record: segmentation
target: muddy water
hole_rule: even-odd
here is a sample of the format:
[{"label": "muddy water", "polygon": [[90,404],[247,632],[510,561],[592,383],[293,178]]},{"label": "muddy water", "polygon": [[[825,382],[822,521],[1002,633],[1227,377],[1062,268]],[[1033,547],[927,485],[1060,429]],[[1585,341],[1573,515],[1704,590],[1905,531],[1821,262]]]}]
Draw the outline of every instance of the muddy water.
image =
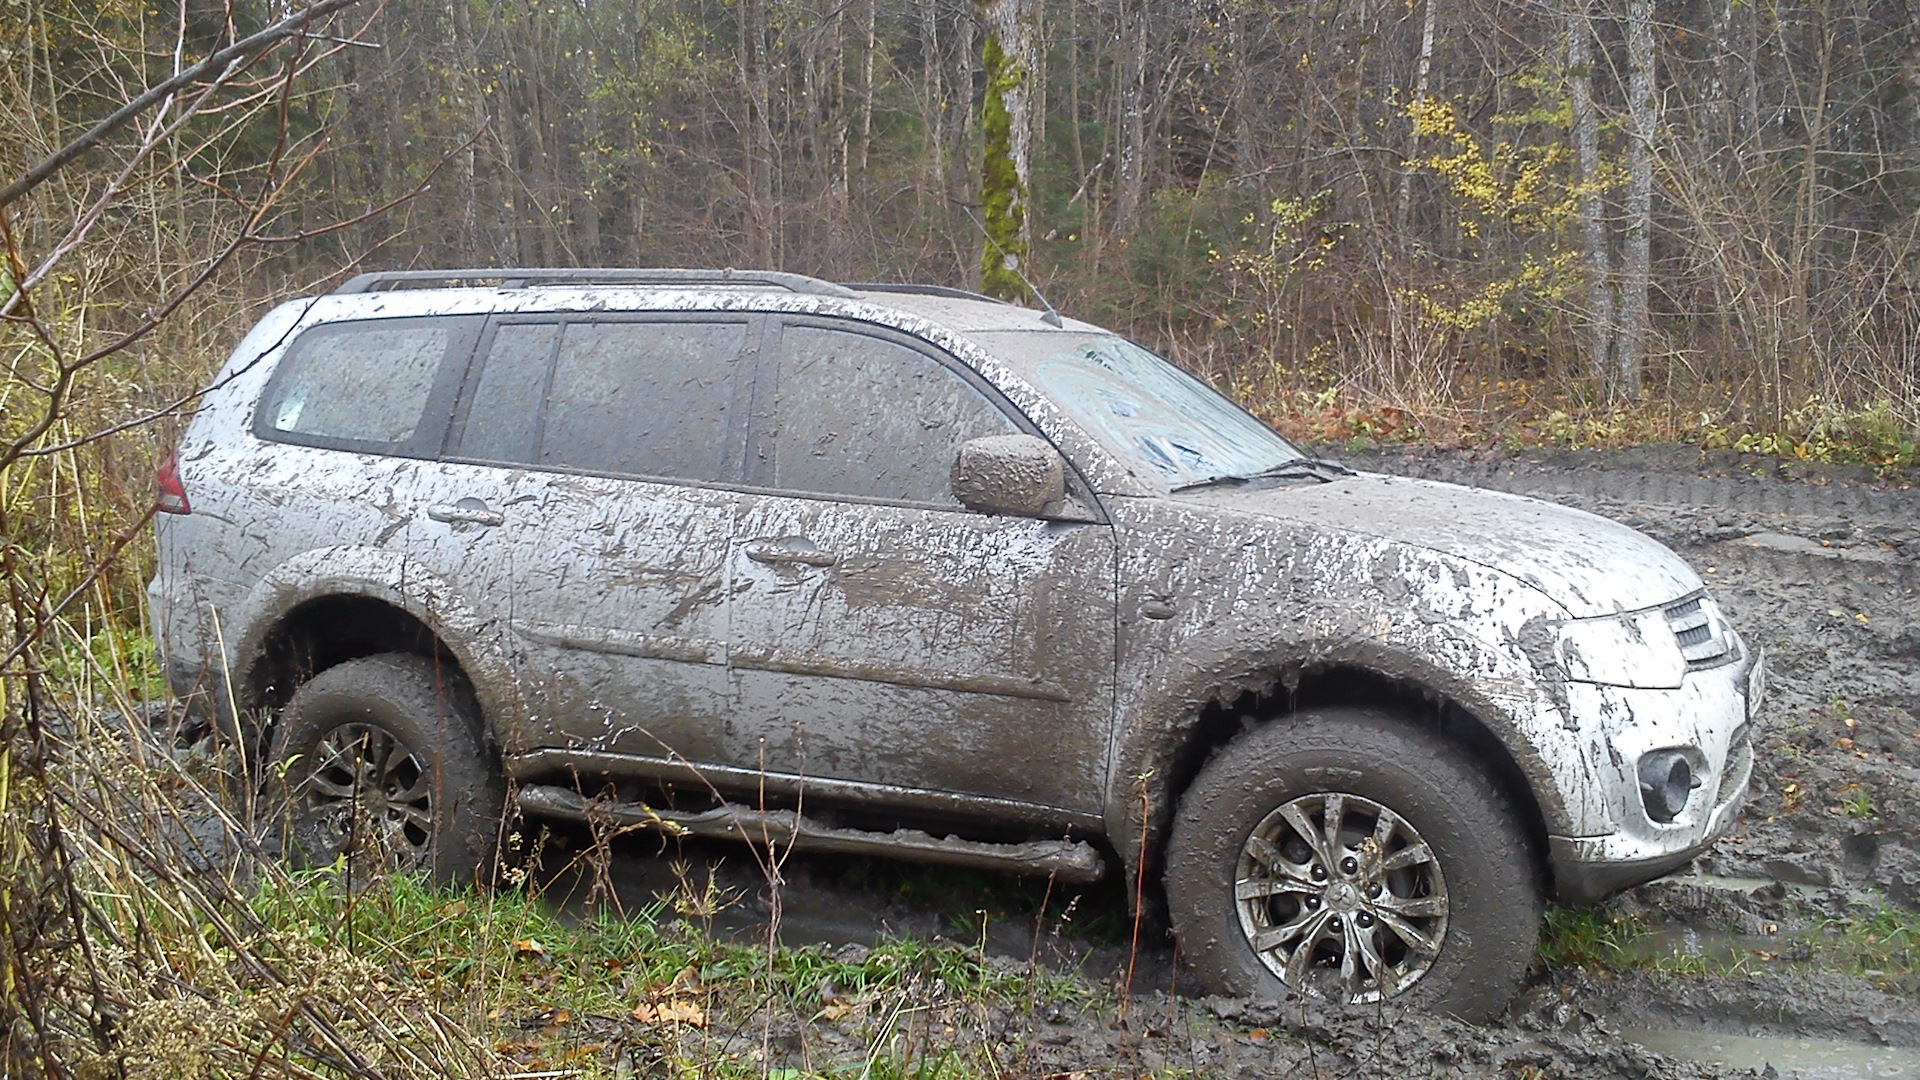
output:
[{"label": "muddy water", "polygon": [[1920,1051],[1905,1048],[1870,1046],[1828,1039],[1736,1035],[1681,1028],[1627,1028],[1621,1033],[1624,1038],[1657,1052],[1681,1059],[1719,1063],[1742,1069],[1764,1070],[1770,1067],[1781,1076],[1803,1080],[1920,1080]]}]

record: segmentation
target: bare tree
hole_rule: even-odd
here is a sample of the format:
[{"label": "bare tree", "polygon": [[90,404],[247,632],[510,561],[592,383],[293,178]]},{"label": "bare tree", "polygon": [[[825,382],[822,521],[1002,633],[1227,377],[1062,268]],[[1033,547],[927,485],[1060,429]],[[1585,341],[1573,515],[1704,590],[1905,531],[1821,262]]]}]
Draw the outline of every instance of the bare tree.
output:
[{"label": "bare tree", "polygon": [[1637,397],[1650,339],[1651,245],[1654,148],[1657,124],[1655,105],[1654,0],[1629,0],[1627,26],[1629,139],[1627,144],[1626,215],[1620,302],[1620,328],[1615,342],[1616,360],[1609,387],[1612,396]]},{"label": "bare tree", "polygon": [[1611,247],[1604,219],[1603,193],[1605,184],[1599,149],[1599,113],[1593,97],[1593,28],[1589,0],[1576,0],[1566,17],[1567,65],[1573,143],[1575,153],[1578,212],[1586,280],[1586,321],[1587,361],[1595,385],[1604,396],[1612,382],[1612,359],[1615,319]]}]

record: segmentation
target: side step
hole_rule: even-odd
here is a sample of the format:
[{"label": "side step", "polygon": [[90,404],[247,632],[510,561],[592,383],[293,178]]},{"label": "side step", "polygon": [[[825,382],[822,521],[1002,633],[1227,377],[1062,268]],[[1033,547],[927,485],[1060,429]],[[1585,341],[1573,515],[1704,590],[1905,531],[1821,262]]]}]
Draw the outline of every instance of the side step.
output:
[{"label": "side step", "polygon": [[824,826],[790,810],[763,811],[732,803],[701,812],[655,810],[641,805],[590,799],[564,786],[538,785],[520,788],[517,798],[519,808],[530,815],[578,821],[653,827],[680,834],[772,844],[790,844],[797,849],[877,856],[972,867],[1033,876],[1054,876],[1063,881],[1090,882],[1101,879],[1107,866],[1099,852],[1087,842],[1035,841],[1005,844],[936,837],[921,830],[899,829],[886,833]]}]

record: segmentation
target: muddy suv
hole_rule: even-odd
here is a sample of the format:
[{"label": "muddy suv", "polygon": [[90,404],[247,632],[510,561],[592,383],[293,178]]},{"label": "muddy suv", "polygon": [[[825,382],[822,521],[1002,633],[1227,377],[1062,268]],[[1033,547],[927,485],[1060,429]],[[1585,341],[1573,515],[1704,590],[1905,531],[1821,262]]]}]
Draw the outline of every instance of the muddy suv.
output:
[{"label": "muddy suv", "polygon": [[368,844],[450,878],[470,878],[491,859],[507,800],[527,815],[636,824],[1085,880],[1116,871],[1159,883],[1185,956],[1208,991],[1304,994],[1357,1004],[1393,997],[1472,1017],[1501,1008],[1532,955],[1542,898],[1589,899],[1681,866],[1729,827],[1746,788],[1761,668],[1684,562],[1654,541],[1606,519],[1524,498],[1353,471],[1306,456],[1206,385],[1099,327],[942,288],[835,284],[788,274],[651,270],[371,275],[274,310],[242,341],[165,470],[152,605],[170,677],[181,694],[209,693],[262,740],[303,857],[324,862]]}]

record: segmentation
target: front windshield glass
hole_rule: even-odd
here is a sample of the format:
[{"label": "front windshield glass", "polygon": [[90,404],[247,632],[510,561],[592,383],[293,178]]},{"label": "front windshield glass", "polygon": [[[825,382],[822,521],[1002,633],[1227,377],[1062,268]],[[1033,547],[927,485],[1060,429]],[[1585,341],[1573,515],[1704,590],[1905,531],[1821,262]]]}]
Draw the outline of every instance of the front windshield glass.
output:
[{"label": "front windshield glass", "polygon": [[984,347],[1007,360],[1137,475],[1172,488],[1226,476],[1248,476],[1304,456],[1273,431],[1213,389],[1149,351],[1122,338],[1108,334],[1041,332],[992,332],[973,335]]}]

